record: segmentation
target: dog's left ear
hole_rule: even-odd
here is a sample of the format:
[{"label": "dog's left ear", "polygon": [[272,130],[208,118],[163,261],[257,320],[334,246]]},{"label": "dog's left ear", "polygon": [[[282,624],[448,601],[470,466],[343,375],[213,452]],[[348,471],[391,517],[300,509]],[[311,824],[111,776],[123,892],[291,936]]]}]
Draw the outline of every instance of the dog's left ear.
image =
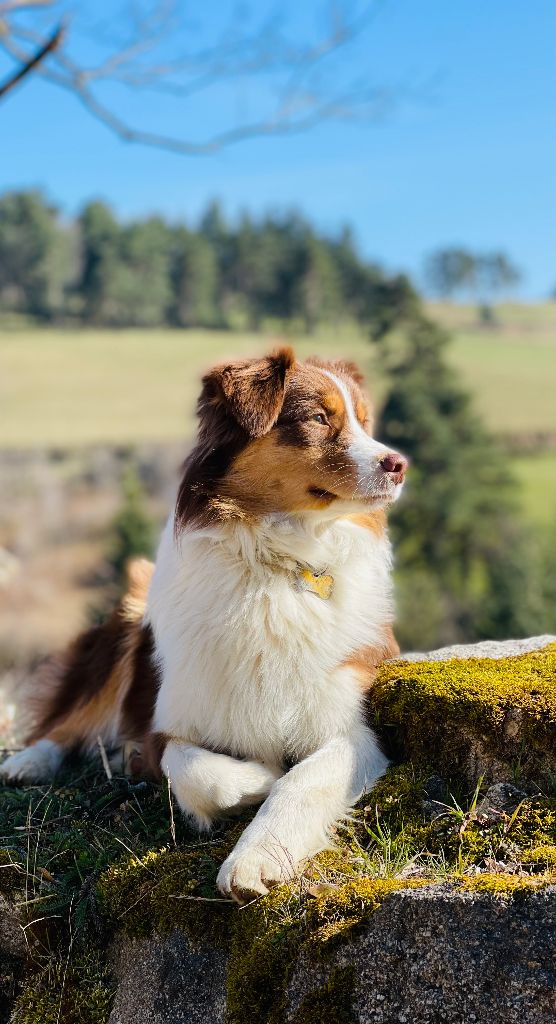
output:
[{"label": "dog's left ear", "polygon": [[264,358],[245,360],[217,368],[214,372],[220,392],[229,412],[248,435],[253,438],[261,437],[269,431],[277,420],[283,405],[287,375],[294,365],[295,357],[291,348],[284,347]]}]

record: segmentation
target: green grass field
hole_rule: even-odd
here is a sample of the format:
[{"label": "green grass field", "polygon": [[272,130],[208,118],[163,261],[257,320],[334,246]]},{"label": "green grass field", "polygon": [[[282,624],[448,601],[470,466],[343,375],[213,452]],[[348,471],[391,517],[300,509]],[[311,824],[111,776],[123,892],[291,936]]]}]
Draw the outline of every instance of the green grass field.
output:
[{"label": "green grass field", "polygon": [[[277,342],[277,336],[208,331],[150,330],[101,331],[22,328],[3,332],[0,337],[0,446],[71,445],[172,440],[192,434],[193,412],[200,373],[211,363],[229,355],[261,352]],[[473,311],[465,307],[430,307],[436,316],[451,328],[454,336],[449,355],[490,428],[500,434],[556,433],[556,347],[555,342],[556,304],[500,308],[500,329],[481,329],[475,325]],[[301,355],[314,353],[350,356],[366,367],[374,395],[380,399],[381,379],[371,344],[354,330],[321,331],[317,337],[290,337]]]},{"label": "green grass field", "polygon": [[538,433],[556,435],[556,303],[533,305],[512,305],[500,307],[498,314],[500,327],[492,329],[477,326],[475,313],[471,308],[431,306],[437,318],[453,331],[454,337],[450,355],[453,363],[474,396],[477,408],[491,429],[496,433],[516,435]]},{"label": "green grass field", "polygon": [[512,457],[512,469],[521,487],[522,502],[525,513],[532,522],[543,529],[550,529],[554,535],[556,528],[556,452],[552,450],[547,450],[534,455]]},{"label": "green grass field", "polygon": [[[188,439],[194,430],[194,406],[201,371],[219,358],[263,351],[281,340],[276,336],[207,331],[138,330],[110,331],[22,328],[3,331],[0,337],[0,447],[75,446],[97,443],[132,443]],[[490,429],[502,436],[556,435],[556,304],[515,305],[498,308],[498,328],[480,328],[473,308],[445,305],[430,306],[432,313],[454,333],[449,355]],[[353,357],[367,370],[372,391],[380,401],[382,381],[371,344],[355,330],[327,331],[312,337],[289,337],[301,356],[314,353]],[[529,510],[537,522],[550,520],[556,506],[556,457],[547,452],[530,459],[515,460]]]}]

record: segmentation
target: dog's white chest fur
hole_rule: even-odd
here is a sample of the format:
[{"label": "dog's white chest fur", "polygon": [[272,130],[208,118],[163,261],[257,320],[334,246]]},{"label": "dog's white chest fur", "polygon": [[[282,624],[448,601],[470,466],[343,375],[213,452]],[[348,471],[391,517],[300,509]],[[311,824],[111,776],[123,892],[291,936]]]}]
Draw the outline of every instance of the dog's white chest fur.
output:
[{"label": "dog's white chest fur", "polygon": [[[349,730],[360,713],[360,694],[352,673],[339,666],[359,648],[379,641],[384,624],[391,621],[390,564],[388,541],[346,519],[328,523],[309,518],[271,518],[255,528],[235,524],[203,531],[186,531],[176,542],[170,521],[162,538],[146,616],[153,628],[163,679],[155,711],[155,729],[176,738],[243,757],[253,757],[272,763],[305,756],[332,736]],[[300,564],[334,576],[333,595],[327,600],[295,586]]]}]

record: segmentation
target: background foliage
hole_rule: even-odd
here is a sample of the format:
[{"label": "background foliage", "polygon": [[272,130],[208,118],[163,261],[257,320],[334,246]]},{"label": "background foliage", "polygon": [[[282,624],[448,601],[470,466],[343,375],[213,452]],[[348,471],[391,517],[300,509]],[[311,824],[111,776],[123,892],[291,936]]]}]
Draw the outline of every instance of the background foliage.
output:
[{"label": "background foliage", "polygon": [[[178,363],[191,376],[193,345],[199,343],[205,364],[225,354],[211,349],[209,328],[229,332],[228,353],[270,328],[314,337],[314,347],[326,354],[353,354],[353,338],[358,338],[358,352],[379,368],[382,406],[377,435],[411,456],[413,466],[405,496],[391,516],[396,555],[400,639],[404,647],[425,648],[454,641],[554,631],[554,545],[548,531],[533,533],[516,501],[518,487],[507,456],[479,418],[450,357],[450,334],[432,318],[409,279],[388,273],[361,258],[349,229],[334,238],[322,236],[299,213],[271,214],[257,221],[245,215],[232,224],[214,201],[196,225],[171,224],[158,217],[121,223],[103,202],[89,202],[74,222],[67,222],[38,192],[12,192],[0,197],[0,316],[63,329],[68,344],[59,351],[46,347],[57,366],[52,382],[62,400],[60,377],[78,343],[66,329],[95,328],[90,344],[107,350],[97,369],[102,407],[91,407],[96,419],[104,419],[111,389],[126,421],[138,411],[146,424],[140,435],[151,440],[167,403],[169,369],[158,328],[181,328],[189,343]],[[106,591],[89,602],[96,615],[113,601],[128,556],[154,553],[153,500],[155,470],[152,460],[137,472],[126,458],[122,503],[102,532],[99,575]],[[517,279],[517,271],[503,254],[473,255],[461,249],[443,249],[430,257],[427,271],[443,296],[474,287],[484,330],[496,329],[495,316],[485,317],[484,306]],[[135,341],[119,365],[112,330],[127,327],[142,329],[140,345],[153,347],[153,364],[162,366],[162,379],[148,371],[136,396],[131,386]],[[38,333],[33,359],[51,332]],[[46,378],[39,374],[40,399],[44,398]],[[111,495],[121,490],[114,480]]]},{"label": "background foliage", "polygon": [[413,300],[412,288],[403,276],[386,277],[379,268],[364,262],[359,256],[348,228],[336,239],[323,238],[297,213],[269,215],[258,222],[244,214],[237,224],[228,224],[218,203],[212,202],[196,227],[170,224],[158,217],[124,223],[118,221],[108,206],[97,200],[86,205],[74,223],[63,222],[58,213],[38,192],[12,192],[0,197],[0,310],[30,315],[44,322],[79,322],[99,326],[143,326],[168,325],[259,329],[265,318],[297,322],[310,333],[321,323],[348,318],[365,325],[379,313],[381,330],[387,327],[395,309]]}]

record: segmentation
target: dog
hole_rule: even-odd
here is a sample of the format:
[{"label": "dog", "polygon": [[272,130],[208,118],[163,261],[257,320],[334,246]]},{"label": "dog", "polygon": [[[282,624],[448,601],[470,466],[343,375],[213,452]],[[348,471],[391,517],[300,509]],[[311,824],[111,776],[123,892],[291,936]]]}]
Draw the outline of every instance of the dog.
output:
[{"label": "dog", "polygon": [[155,566],[143,560],[132,564],[127,595],[106,622],[79,636],[59,662],[50,665],[39,687],[37,723],[27,745],[1,766],[2,778],[16,783],[51,779],[69,750],[95,746],[99,735],[106,747],[127,741],[142,742],[152,771],[165,774],[182,811],[201,829],[249,805],[261,805],[219,871],[217,882],[220,892],[241,902],[267,892],[270,886],[293,877],[299,865],[330,844],[333,827],[385,771],[388,761],[365,717],[365,701],[381,662],[400,653],[394,637],[390,550],[384,509],[399,497],[409,462],[373,438],[371,409],[358,368],[348,361],[297,360],[289,347],[283,347],[263,358],[240,360],[217,366],[204,376],[198,406],[198,439],[185,464],[174,510],[163,533]]}]

